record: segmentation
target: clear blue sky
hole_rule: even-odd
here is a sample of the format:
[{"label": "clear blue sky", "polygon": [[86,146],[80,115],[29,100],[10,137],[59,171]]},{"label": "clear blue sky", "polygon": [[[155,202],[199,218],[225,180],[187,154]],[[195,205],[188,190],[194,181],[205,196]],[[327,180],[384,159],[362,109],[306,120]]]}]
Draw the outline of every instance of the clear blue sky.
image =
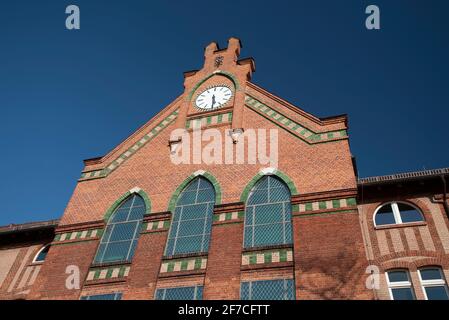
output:
[{"label": "clear blue sky", "polygon": [[[351,145],[361,177],[449,166],[448,128],[449,112],[449,19],[449,0],[405,0],[251,1],[113,1],[87,0],[4,1],[0,6],[0,165],[2,169],[0,184],[0,225],[55,218],[61,215],[72,193],[83,166],[82,159],[104,155],[182,92],[183,71],[200,68],[203,61],[203,48],[211,41],[218,41],[223,47],[230,36],[238,36],[243,42],[242,57],[255,57],[257,69],[253,79],[255,83],[320,117],[345,113],[349,115]],[[369,31],[364,28],[365,9],[368,4],[377,4],[381,10],[381,31]],[[65,30],[65,6],[76,3],[81,8],[81,31]]]}]

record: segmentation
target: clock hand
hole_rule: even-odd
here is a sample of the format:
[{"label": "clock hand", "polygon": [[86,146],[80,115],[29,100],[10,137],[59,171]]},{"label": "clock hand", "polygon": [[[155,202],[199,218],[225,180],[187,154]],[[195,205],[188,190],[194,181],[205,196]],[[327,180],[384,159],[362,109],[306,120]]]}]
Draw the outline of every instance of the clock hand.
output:
[{"label": "clock hand", "polygon": [[215,99],[215,95],[213,95],[212,98],[212,108],[216,102]]}]

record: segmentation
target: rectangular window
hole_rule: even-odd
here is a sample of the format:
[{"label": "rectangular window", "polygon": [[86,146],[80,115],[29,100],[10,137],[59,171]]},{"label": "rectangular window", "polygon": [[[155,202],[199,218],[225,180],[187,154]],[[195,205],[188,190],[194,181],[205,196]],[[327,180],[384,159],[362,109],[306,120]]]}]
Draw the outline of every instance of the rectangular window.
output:
[{"label": "rectangular window", "polygon": [[410,279],[408,271],[404,270],[393,270],[386,273],[387,278],[387,282],[390,294],[391,300],[415,300],[415,296],[413,288]]},{"label": "rectangular window", "polygon": [[191,287],[183,287],[171,288],[157,289],[156,294],[156,300],[202,300],[203,292],[203,286],[193,286]]},{"label": "rectangular window", "polygon": [[424,294],[427,300],[449,300],[448,288],[444,277],[441,268],[424,268],[419,270],[420,279]]},{"label": "rectangular window", "polygon": [[121,300],[122,296],[122,293],[118,292],[115,293],[105,294],[96,295],[84,296],[79,299],[81,300]]},{"label": "rectangular window", "polygon": [[295,285],[293,279],[281,279],[277,280],[267,280],[263,281],[243,282],[241,283],[240,296],[241,300],[295,300]]}]

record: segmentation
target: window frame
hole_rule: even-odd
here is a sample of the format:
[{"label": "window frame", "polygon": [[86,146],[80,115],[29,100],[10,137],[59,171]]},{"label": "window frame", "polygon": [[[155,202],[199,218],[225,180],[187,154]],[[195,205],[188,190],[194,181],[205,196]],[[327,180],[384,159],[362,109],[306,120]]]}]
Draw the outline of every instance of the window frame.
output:
[{"label": "window frame", "polygon": [[32,261],[32,263],[43,263],[45,261],[46,257],[45,258],[44,260],[40,260],[38,261],[37,259],[38,257],[41,253],[43,251],[47,248],[50,248],[51,243],[46,243],[48,244],[43,245],[35,255]]},{"label": "window frame", "polygon": [[[204,300],[204,285],[202,284],[196,284],[198,285],[178,286],[176,287],[156,288],[154,296],[154,300],[165,301],[182,301],[184,300],[176,299],[165,299],[167,294],[167,290],[171,290],[188,289],[193,288],[193,299],[189,300],[190,301],[199,301]],[[162,297],[160,298],[158,297],[161,292]]]},{"label": "window frame", "polygon": [[[173,209],[163,255],[165,257],[172,257],[190,255],[196,255],[207,254],[210,248],[214,212],[214,208],[217,202],[217,191],[212,181],[208,178],[199,174],[184,185],[177,197],[175,205]],[[181,250],[178,241],[181,242],[182,238],[191,238],[194,237],[201,237],[201,246],[199,250],[188,252],[178,252]],[[203,233],[184,235],[179,235],[179,231],[184,224],[195,220],[203,220]],[[186,210],[191,206],[206,205],[206,213],[202,218],[190,219],[183,219],[184,210]],[[210,190],[214,193],[213,200],[201,202],[198,202],[198,197],[200,193],[202,180],[206,181]],[[193,192],[187,189],[193,184],[197,184],[195,191],[196,194],[194,203],[180,203],[185,192]],[[169,246],[171,240],[173,244],[171,248]],[[179,214],[175,210],[181,210]],[[210,232],[206,232],[208,228]]]},{"label": "window frame", "polygon": [[[416,295],[411,278],[410,273],[408,269],[392,269],[385,271],[385,275],[389,294],[390,298],[390,300],[395,300],[393,294],[393,289],[397,289],[410,288],[414,299],[413,300],[417,299]],[[396,271],[402,271],[406,273],[408,281],[391,282],[388,275],[390,272],[394,272]]]},{"label": "window frame", "polygon": [[[292,193],[286,182],[282,179],[275,175],[264,175],[257,180],[250,190],[245,203],[244,216],[244,226],[242,248],[246,251],[260,248],[284,246],[289,246],[293,245],[293,216]],[[289,197],[289,201],[280,200],[273,202],[258,203],[247,204],[252,198],[255,191],[258,191],[257,187],[261,183],[263,179],[270,179],[270,178],[278,180],[283,186],[288,193]],[[274,225],[281,225],[282,229],[282,235],[283,239],[282,243],[268,244],[255,244],[255,238],[256,227]],[[282,206],[282,220],[275,223],[255,224],[256,218],[256,207],[268,206],[277,204]],[[246,236],[248,231],[248,227],[250,227],[251,237],[251,246],[246,246]],[[248,215],[252,215],[252,224],[248,225],[247,223],[248,219]],[[287,231],[291,238],[290,242],[286,242],[287,236]],[[285,219],[286,211],[289,211],[289,219]],[[286,224],[290,224],[288,232]],[[270,193],[270,188],[268,188],[268,193]]]},{"label": "window frame", "polygon": [[[123,294],[122,292],[113,292],[109,293],[104,293],[98,294],[84,295],[79,298],[79,300],[86,301],[93,301],[97,300],[97,301],[101,300],[106,301],[106,300],[113,301],[118,301],[122,300]],[[92,297],[97,297],[99,296],[113,296],[113,299],[89,299]]]},{"label": "window frame", "polygon": [[[292,300],[296,300],[296,284],[294,278],[275,278],[273,279],[250,280],[242,281],[240,282],[239,299],[243,301],[255,301],[260,300],[253,296],[254,292],[252,287],[257,283],[265,282],[267,287],[272,286],[273,282],[278,282],[282,281],[282,285],[284,289],[283,296],[281,299],[270,299],[272,300],[283,301]],[[249,296],[244,298],[242,294],[244,284],[248,284]],[[292,292],[289,292],[286,290],[289,285],[290,282],[292,287]],[[288,298],[291,293],[292,299]]]},{"label": "window frame", "polygon": [[[125,203],[131,199],[132,201],[129,209],[128,216],[131,214],[131,209],[135,208],[140,206],[134,206],[135,198],[137,197],[141,199],[146,212],[148,210],[147,205],[144,198],[138,193],[132,193],[121,201],[113,211],[111,215],[109,216],[104,228],[103,233],[101,236],[94,256],[92,265],[98,266],[112,264],[122,264],[131,263],[135,255],[135,253],[142,228],[145,213],[143,213],[142,218],[138,220],[128,220],[124,221],[114,222],[114,217],[118,210],[120,210]],[[111,243],[126,242],[129,241],[131,242],[126,255],[126,259],[122,260],[104,261],[105,259],[106,251]],[[137,226],[134,230],[133,235],[131,239],[116,241],[112,241],[110,240],[117,225],[132,223],[133,222],[137,222]],[[108,226],[109,228],[112,224],[112,229],[108,236],[107,240],[103,242]],[[101,249],[101,244],[106,244],[105,248],[101,256],[101,259],[97,257]],[[134,240],[136,243],[134,250],[133,248],[133,244]],[[130,258],[131,252],[133,252],[131,257]]]},{"label": "window frame", "polygon": [[[449,290],[444,273],[443,269],[441,267],[437,266],[427,266],[418,269],[418,273],[420,282],[420,285],[424,295],[426,301],[428,298],[427,293],[425,289],[428,287],[436,287],[443,286],[445,289],[447,295],[449,298]],[[423,280],[421,275],[421,271],[424,270],[428,270],[431,269],[437,269],[439,272],[441,277],[440,279],[428,280]]]},{"label": "window frame", "polygon": [[[413,224],[424,223],[426,222],[425,216],[422,210],[416,205],[412,203],[404,201],[392,201],[388,202],[385,202],[378,206],[374,212],[373,217],[373,223],[376,228],[407,225]],[[404,204],[412,207],[420,213],[422,217],[422,221],[407,222],[403,222],[401,216],[398,204]],[[376,217],[380,209],[387,205],[391,206],[395,223],[391,224],[384,224],[378,225],[376,222]]]}]

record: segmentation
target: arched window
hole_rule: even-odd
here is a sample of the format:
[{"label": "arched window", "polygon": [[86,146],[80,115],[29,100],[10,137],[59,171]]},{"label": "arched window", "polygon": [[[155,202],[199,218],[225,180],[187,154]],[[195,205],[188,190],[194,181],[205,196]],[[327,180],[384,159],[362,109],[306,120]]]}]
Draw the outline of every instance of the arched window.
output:
[{"label": "arched window", "polygon": [[109,219],[107,226],[104,232],[96,255],[94,261],[96,263],[123,262],[128,262],[132,260],[137,243],[141,227],[142,220],[146,209],[144,200],[138,194],[133,194],[124,201],[113,213]]},{"label": "arched window", "polygon": [[50,248],[50,244],[43,246],[36,255],[34,259],[33,258],[33,262],[43,262],[45,259],[47,255]]},{"label": "arched window", "polygon": [[376,226],[389,225],[400,224],[424,221],[424,218],[420,210],[414,206],[410,204],[402,202],[393,202],[382,205],[375,211],[374,219]]},{"label": "arched window", "polygon": [[165,253],[166,257],[179,254],[207,252],[208,250],[212,223],[213,209],[215,202],[215,190],[212,184],[206,179],[202,177],[198,177],[190,182],[180,194],[174,211]]},{"label": "arched window", "polygon": [[291,209],[291,196],[290,191],[285,183],[275,176],[263,176],[255,185],[250,193],[246,204],[245,217],[244,242],[244,247],[249,248],[269,245],[286,244],[292,243]]}]

